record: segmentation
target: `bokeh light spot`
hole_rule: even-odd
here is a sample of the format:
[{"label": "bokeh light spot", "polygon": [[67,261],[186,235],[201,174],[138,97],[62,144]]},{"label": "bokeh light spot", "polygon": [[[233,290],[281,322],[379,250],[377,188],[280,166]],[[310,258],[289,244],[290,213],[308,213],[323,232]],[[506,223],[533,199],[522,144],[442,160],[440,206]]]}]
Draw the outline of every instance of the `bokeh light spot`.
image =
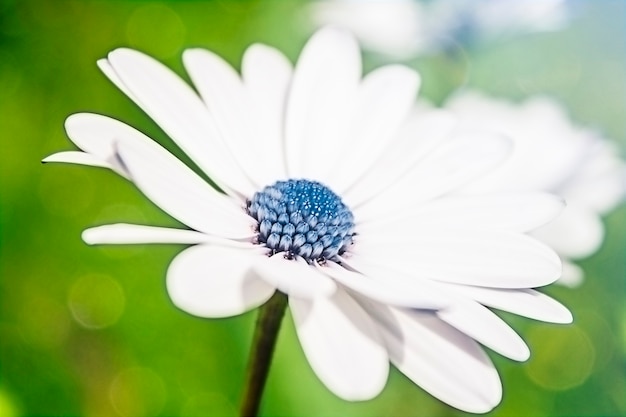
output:
[{"label": "bokeh light spot", "polygon": [[160,376],[150,369],[139,367],[132,367],[124,370],[117,375],[111,385],[109,391],[111,403],[119,415],[123,417],[145,417],[158,415],[162,409],[165,403],[167,395],[165,386]]},{"label": "bokeh light spot", "polygon": [[53,298],[46,295],[43,292],[32,289],[28,295],[22,298],[21,312],[20,317],[20,330],[26,342],[36,347],[46,349],[53,349],[62,345],[67,339],[71,323],[67,310],[63,304],[58,302]]},{"label": "bokeh light spot", "polygon": [[566,327],[540,326],[532,328],[528,334],[527,340],[532,347],[533,355],[525,368],[527,375],[538,385],[544,388],[557,391],[566,390],[581,385],[590,376],[595,360],[595,350],[586,333],[576,325]]},{"label": "bokeh light spot", "polygon": [[[180,18],[173,10],[166,6],[161,4],[150,4],[137,8],[128,20],[126,34],[129,42],[131,46],[160,59],[171,57],[177,54],[181,49],[185,39],[186,30],[184,24]],[[158,25],[159,38],[155,40],[155,25]]]},{"label": "bokeh light spot", "polygon": [[125,303],[125,299],[123,290],[116,280],[105,275],[90,274],[79,278],[73,285],[70,291],[68,303],[73,316],[76,321],[83,326],[90,329],[98,329],[107,327],[113,325],[120,317],[124,311]]}]

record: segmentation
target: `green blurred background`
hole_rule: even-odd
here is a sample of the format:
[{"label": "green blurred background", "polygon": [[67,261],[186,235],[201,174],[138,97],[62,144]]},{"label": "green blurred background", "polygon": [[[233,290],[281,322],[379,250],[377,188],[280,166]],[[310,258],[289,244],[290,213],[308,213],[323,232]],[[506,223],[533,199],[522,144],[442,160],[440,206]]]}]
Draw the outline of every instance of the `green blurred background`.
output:
[{"label": "green blurred background", "polygon": [[[302,15],[303,1],[130,1],[0,0],[0,416],[219,416],[236,414],[254,321],[255,312],[223,320],[201,320],[177,310],[168,299],[163,282],[166,268],[181,246],[88,247],[80,240],[80,232],[88,226],[117,221],[177,225],[124,180],[105,170],[63,165],[40,165],[40,159],[53,152],[72,148],[63,131],[63,121],[71,112],[90,111],[110,115],[139,128],[173,150],[172,142],[96,70],[95,61],[117,46],[131,46],[152,54],[182,74],[181,53],[185,47],[202,46],[218,52],[238,68],[243,51],[251,42],[264,42],[279,47],[293,60],[312,30]],[[607,238],[600,252],[583,262],[588,280],[576,290],[553,286],[546,291],[568,305],[576,316],[574,326],[548,325],[508,315],[504,316],[527,339],[533,353],[529,361],[521,365],[491,354],[501,372],[505,392],[503,402],[490,416],[626,416],[626,320],[625,285],[626,210],[623,206],[606,218]],[[450,56],[429,56],[409,62],[424,75],[423,95],[437,103],[464,78],[470,85],[504,97],[520,99],[536,93],[549,93],[563,100],[576,122],[598,128],[626,148],[626,1],[580,0],[579,14],[568,28],[560,32],[536,34],[466,50],[469,63]],[[288,315],[281,331],[262,409],[264,415],[389,416],[464,416],[429,396],[394,369],[384,392],[376,400],[354,404],[339,400],[319,383],[305,360]],[[366,56],[367,69],[380,65],[376,57]]]}]

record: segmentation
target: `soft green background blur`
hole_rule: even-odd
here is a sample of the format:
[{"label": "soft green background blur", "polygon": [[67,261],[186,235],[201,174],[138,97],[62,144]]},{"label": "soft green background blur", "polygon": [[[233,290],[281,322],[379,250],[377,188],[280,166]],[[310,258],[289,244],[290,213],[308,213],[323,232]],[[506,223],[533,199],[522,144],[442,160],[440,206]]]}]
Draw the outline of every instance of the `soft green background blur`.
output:
[{"label": "soft green background blur", "polygon": [[[279,47],[293,60],[310,32],[301,17],[302,1],[130,1],[0,0],[0,417],[27,415],[136,416],[219,416],[236,414],[254,321],[254,312],[224,320],[201,320],[177,310],[168,299],[164,284],[165,268],[181,246],[86,247],[79,235],[88,226],[117,221],[176,225],[127,182],[107,170],[63,165],[41,165],[39,161],[52,152],[73,148],[62,130],[67,115],[84,110],[107,114],[128,122],[173,149],[171,141],[96,70],[95,61],[117,46],[132,46],[156,56],[181,73],[181,52],[185,47],[202,46],[218,52],[237,67],[246,45],[260,41]],[[493,354],[506,390],[503,401],[491,416],[626,416],[626,329],[625,282],[626,212],[623,206],[607,217],[607,238],[601,251],[583,263],[588,279],[576,290],[553,286],[546,291],[572,308],[576,324],[568,326],[549,325],[510,316],[505,317],[527,340],[533,353],[529,361],[520,365]],[[626,148],[626,1],[595,0],[582,2],[579,15],[565,31],[532,35],[467,51],[472,70],[466,74],[467,62],[448,57],[427,57],[409,62],[424,74],[423,95],[438,103],[466,75],[469,84],[495,94],[520,99],[535,93],[549,93],[563,100],[578,123],[597,127]],[[338,399],[319,384],[305,360],[288,315],[281,331],[262,409],[265,415],[400,416],[454,416],[465,415],[438,402],[394,370],[382,395],[373,401],[352,404]],[[366,63],[369,69],[381,63],[368,55]]]}]

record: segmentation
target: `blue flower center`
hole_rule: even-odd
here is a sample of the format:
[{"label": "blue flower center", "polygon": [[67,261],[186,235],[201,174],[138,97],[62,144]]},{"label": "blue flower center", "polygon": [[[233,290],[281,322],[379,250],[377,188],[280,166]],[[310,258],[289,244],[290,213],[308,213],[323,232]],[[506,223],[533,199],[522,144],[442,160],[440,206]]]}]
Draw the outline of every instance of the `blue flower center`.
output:
[{"label": "blue flower center", "polygon": [[324,185],[318,182],[302,179],[279,181],[254,194],[247,204],[247,212],[258,221],[258,243],[263,244],[271,250],[271,254],[283,252],[288,259],[299,255],[309,263],[314,261],[323,262],[327,260],[338,261],[338,257],[352,244],[354,233],[354,221],[353,214],[337,195]]}]

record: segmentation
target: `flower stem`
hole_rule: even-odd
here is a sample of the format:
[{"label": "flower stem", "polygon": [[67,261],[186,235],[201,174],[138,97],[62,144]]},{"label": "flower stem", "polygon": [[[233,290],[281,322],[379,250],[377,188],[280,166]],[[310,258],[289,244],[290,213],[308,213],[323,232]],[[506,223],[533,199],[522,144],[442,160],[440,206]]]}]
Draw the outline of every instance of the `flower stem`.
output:
[{"label": "flower stem", "polygon": [[263,305],[259,309],[253,341],[248,366],[243,397],[241,405],[240,414],[243,417],[252,417],[257,416],[275,345],[282,318],[286,309],[287,303],[287,295],[277,290],[272,297]]}]

